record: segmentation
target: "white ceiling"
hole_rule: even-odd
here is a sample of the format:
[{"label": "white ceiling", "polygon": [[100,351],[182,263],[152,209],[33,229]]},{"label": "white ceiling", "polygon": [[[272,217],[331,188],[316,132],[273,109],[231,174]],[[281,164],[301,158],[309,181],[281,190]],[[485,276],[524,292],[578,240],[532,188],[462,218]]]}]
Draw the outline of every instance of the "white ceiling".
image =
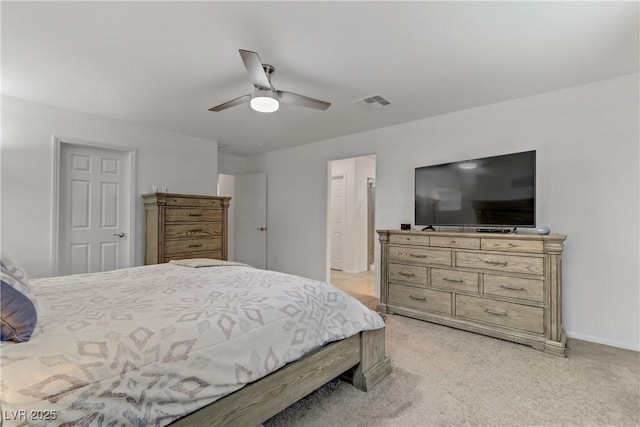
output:
[{"label": "white ceiling", "polygon": [[[639,71],[639,35],[638,2],[185,2],[1,2],[2,92],[7,95],[219,141],[224,153],[249,154],[270,151],[534,94]],[[272,82],[276,88],[332,102],[327,112],[286,105],[274,114],[256,113],[246,104],[215,114],[207,108],[253,91],[237,49],[256,50],[263,61],[277,67]],[[376,94],[384,96],[392,105],[368,111],[352,102]]]}]

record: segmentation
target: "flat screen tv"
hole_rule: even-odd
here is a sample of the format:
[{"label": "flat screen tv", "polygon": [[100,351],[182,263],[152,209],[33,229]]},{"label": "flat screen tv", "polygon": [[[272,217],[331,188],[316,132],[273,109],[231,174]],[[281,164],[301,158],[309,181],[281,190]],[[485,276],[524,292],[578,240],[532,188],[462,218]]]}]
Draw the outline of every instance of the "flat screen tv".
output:
[{"label": "flat screen tv", "polygon": [[415,225],[420,226],[464,226],[510,227],[535,227],[536,159],[536,151],[522,152],[415,168]]}]

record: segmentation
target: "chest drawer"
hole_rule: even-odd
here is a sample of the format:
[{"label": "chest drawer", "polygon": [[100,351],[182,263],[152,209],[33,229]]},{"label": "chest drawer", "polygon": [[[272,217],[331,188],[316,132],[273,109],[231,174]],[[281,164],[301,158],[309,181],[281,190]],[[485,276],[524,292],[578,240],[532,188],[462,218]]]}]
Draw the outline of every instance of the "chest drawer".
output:
[{"label": "chest drawer", "polygon": [[168,196],[166,199],[167,206],[199,207],[210,208],[222,208],[222,200],[218,199],[204,198],[194,198],[179,196]]},{"label": "chest drawer", "polygon": [[391,261],[395,260],[400,261],[424,264],[431,264],[451,266],[451,252],[447,250],[415,248],[416,247],[407,247],[389,246],[389,257]]},{"label": "chest drawer", "polygon": [[432,236],[430,240],[430,246],[447,247],[455,248],[474,249],[480,249],[480,239],[478,238],[449,237],[438,236]]},{"label": "chest drawer", "polygon": [[479,277],[477,273],[457,271],[453,270],[439,269],[431,269],[431,286],[443,287],[457,290],[468,291],[477,293],[479,290]]},{"label": "chest drawer", "polygon": [[481,249],[484,250],[507,251],[529,252],[536,253],[543,253],[543,242],[540,240],[528,240],[506,239],[495,239],[483,238],[481,242]]},{"label": "chest drawer", "polygon": [[410,282],[425,286],[427,285],[427,267],[399,264],[393,263],[389,263],[388,268],[389,280],[398,280]]},{"label": "chest drawer", "polygon": [[389,289],[389,303],[394,305],[446,314],[450,315],[452,310],[451,299],[451,293],[426,289],[418,287],[401,285],[396,283],[391,283]]},{"label": "chest drawer", "polygon": [[456,295],[455,315],[458,317],[526,331],[540,334],[544,334],[544,309],[540,307],[535,307],[465,295]]},{"label": "chest drawer", "polygon": [[405,234],[399,233],[401,234],[394,234],[389,237],[389,242],[393,243],[416,244],[429,245],[430,236],[426,235],[419,235]]},{"label": "chest drawer", "polygon": [[221,221],[222,217],[222,211],[217,209],[180,208],[167,208],[165,213],[167,222],[190,222],[213,221]]},{"label": "chest drawer", "polygon": [[511,255],[495,254],[476,252],[456,252],[456,265],[460,267],[474,268],[499,271],[537,275],[544,275],[544,262],[542,257],[530,257],[519,255]]},{"label": "chest drawer", "polygon": [[539,302],[544,302],[544,283],[542,279],[530,279],[484,274],[484,294],[522,299]]},{"label": "chest drawer", "polygon": [[169,240],[165,242],[165,255],[171,256],[176,254],[208,251],[212,251],[221,249],[221,238],[201,238],[197,239]]},{"label": "chest drawer", "polygon": [[165,227],[165,237],[168,239],[194,237],[218,237],[222,235],[222,223],[201,223],[199,224],[167,224]]},{"label": "chest drawer", "polygon": [[182,254],[175,256],[165,256],[163,262],[168,262],[175,258],[176,260],[181,259],[206,258],[213,259],[222,259],[222,253],[220,249],[215,251],[203,252],[194,253]]}]

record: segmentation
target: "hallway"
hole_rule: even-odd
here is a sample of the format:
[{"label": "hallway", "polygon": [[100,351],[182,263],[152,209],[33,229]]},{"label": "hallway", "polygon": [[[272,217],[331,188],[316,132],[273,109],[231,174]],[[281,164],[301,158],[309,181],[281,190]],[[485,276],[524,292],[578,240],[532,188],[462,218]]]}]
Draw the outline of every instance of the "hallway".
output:
[{"label": "hallway", "polygon": [[359,273],[348,273],[338,270],[331,269],[331,283],[345,291],[352,293],[356,293],[373,296],[375,284],[374,271],[369,270]]}]

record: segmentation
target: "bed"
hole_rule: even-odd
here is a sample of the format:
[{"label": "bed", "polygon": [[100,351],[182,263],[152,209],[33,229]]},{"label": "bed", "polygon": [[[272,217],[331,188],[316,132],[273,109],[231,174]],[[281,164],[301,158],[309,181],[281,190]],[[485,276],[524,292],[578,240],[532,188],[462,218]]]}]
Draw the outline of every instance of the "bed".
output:
[{"label": "bed", "polygon": [[4,342],[0,345],[2,408],[3,425],[154,425],[158,426],[257,425],[335,377],[342,375],[352,381],[353,385],[365,391],[379,383],[391,370],[384,348],[384,324],[380,316],[330,284],[276,272],[256,269],[242,264],[207,259],[175,261],[170,263],[97,273],[33,280],[28,285],[39,318],[29,342]]}]

